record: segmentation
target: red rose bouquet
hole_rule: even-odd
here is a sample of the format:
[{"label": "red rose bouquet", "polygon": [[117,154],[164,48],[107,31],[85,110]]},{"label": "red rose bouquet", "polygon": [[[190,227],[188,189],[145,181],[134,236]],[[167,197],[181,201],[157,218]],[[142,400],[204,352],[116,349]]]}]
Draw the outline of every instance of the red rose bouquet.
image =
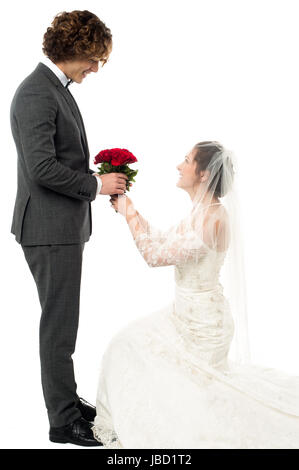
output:
[{"label": "red rose bouquet", "polygon": [[132,170],[128,165],[128,164],[137,162],[136,157],[130,152],[126,149],[114,148],[100,151],[94,158],[94,165],[100,164],[98,174],[103,175],[103,174],[117,172],[123,173],[129,178],[126,182],[126,187],[129,192],[130,190],[130,181],[136,182],[134,178],[139,170]]}]

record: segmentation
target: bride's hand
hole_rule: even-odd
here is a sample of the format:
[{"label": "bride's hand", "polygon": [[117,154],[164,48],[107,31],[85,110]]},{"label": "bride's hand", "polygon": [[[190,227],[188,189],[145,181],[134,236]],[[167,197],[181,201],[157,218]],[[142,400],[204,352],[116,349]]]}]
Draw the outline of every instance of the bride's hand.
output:
[{"label": "bride's hand", "polygon": [[[111,206],[116,212],[120,212],[121,213],[122,215],[126,215],[128,211],[129,206],[133,205],[132,204],[132,200],[125,194],[119,196],[118,198],[118,195],[111,195],[110,202],[111,202]],[[125,212],[125,214],[122,214],[124,210]]]}]

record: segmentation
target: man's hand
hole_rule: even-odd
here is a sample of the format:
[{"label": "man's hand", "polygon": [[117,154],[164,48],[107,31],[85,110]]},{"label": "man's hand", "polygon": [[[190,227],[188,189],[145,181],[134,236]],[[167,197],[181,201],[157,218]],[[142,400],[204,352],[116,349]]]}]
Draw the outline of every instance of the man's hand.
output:
[{"label": "man's hand", "polygon": [[100,177],[102,181],[102,185],[101,189],[100,194],[104,195],[123,194],[125,194],[124,193],[126,189],[126,181],[128,178],[125,174],[121,173],[108,173],[101,175],[97,175],[97,177]]}]

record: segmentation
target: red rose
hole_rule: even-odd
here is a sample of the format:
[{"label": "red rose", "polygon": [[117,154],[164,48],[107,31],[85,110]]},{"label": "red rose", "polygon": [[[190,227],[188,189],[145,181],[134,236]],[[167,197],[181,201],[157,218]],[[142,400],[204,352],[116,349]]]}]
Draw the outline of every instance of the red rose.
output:
[{"label": "red rose", "polygon": [[108,162],[112,165],[114,166],[118,166],[137,162],[137,160],[135,156],[130,152],[126,149],[114,148],[112,149],[108,149],[100,151],[95,157],[94,162],[94,164],[99,164],[104,162]]}]

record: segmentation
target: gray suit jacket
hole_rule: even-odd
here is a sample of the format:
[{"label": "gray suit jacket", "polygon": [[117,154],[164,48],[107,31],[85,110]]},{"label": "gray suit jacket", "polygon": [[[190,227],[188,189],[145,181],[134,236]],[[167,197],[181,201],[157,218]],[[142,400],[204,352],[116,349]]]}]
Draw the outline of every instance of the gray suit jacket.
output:
[{"label": "gray suit jacket", "polygon": [[45,64],[39,63],[34,71],[19,85],[12,100],[10,117],[12,132],[18,154],[17,169],[17,190],[11,230],[18,242],[25,245],[70,244],[87,242],[92,231],[91,206],[90,202],[96,198],[97,182],[89,166],[89,150],[82,117],[73,97],[56,76]]}]

